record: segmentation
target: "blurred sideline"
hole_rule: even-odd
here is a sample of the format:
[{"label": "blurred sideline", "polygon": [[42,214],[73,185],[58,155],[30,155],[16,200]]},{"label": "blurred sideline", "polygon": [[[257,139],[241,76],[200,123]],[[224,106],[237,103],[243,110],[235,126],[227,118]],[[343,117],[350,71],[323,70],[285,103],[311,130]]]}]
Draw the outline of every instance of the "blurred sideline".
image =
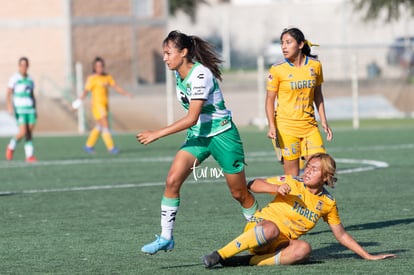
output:
[{"label": "blurred sideline", "polygon": [[[135,96],[131,99],[123,97],[111,92],[110,104],[112,129],[117,132],[128,132],[146,129],[155,129],[166,125],[167,120],[165,84],[158,84],[154,85],[141,85],[131,91]],[[361,118],[388,118],[413,117],[414,107],[414,92],[410,84],[399,79],[391,80],[379,78],[377,79],[359,80],[359,110]],[[253,71],[238,71],[225,73],[221,84],[228,108],[232,110],[235,122],[240,126],[256,125],[265,123],[264,102],[258,102],[265,97],[265,90],[260,98],[257,89],[257,73]],[[36,127],[36,132],[51,133],[77,133],[77,113],[70,108],[70,101],[66,98],[50,98],[41,94],[38,98],[38,123]],[[328,81],[323,84],[323,92],[325,97],[328,120],[341,119],[352,119],[351,81],[347,80],[342,81]],[[0,103],[0,136],[8,136],[16,130],[14,118],[7,113],[4,98]],[[185,114],[173,95],[173,108],[174,120]],[[87,129],[93,126],[89,108],[89,100],[84,101],[86,113]]]}]

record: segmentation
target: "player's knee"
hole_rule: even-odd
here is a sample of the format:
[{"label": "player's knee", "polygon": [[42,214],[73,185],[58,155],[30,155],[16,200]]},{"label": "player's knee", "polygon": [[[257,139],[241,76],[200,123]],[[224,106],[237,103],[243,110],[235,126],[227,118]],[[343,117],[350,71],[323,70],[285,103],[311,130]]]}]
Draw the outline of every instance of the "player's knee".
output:
[{"label": "player's knee", "polygon": [[32,134],[30,130],[26,130],[25,135],[25,139],[28,141],[32,139]]},{"label": "player's knee", "polygon": [[242,204],[247,200],[251,199],[255,200],[254,199],[251,193],[247,190],[247,186],[242,186],[245,188],[239,187],[241,188],[230,188],[230,191],[233,198],[238,201]]},{"label": "player's knee", "polygon": [[263,223],[263,228],[265,236],[268,241],[271,240],[275,239],[279,236],[280,232],[279,228],[274,223],[270,221],[267,221]]},{"label": "player's knee", "polygon": [[27,135],[27,130],[24,128],[20,128],[18,133],[17,135],[18,139],[25,138]]},{"label": "player's knee", "polygon": [[174,173],[170,173],[167,177],[166,179],[166,183],[165,188],[169,191],[174,193],[179,191],[179,190],[181,183],[179,179]]},{"label": "player's knee", "polygon": [[298,240],[296,244],[295,255],[295,261],[299,263],[307,260],[310,256],[312,249],[310,245],[310,244],[305,241]]},{"label": "player's knee", "polygon": [[235,189],[237,190],[231,190],[231,193],[233,198],[241,203],[243,203],[247,196],[246,193],[241,190]]}]

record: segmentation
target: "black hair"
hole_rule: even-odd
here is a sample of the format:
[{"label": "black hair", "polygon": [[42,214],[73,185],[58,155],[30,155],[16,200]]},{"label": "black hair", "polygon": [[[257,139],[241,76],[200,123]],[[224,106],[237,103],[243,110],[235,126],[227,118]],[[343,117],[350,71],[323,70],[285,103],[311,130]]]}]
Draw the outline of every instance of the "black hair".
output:
[{"label": "black hair", "polygon": [[96,63],[100,62],[100,64],[101,62],[103,66],[105,66],[105,62],[103,58],[99,57],[95,57],[95,58],[92,65],[92,72],[95,73],[96,73],[95,68]]},{"label": "black hair", "polygon": [[175,30],[170,32],[163,42],[164,47],[170,41],[174,43],[176,48],[180,50],[187,49],[188,53],[186,57],[188,62],[196,61],[207,67],[211,71],[215,78],[222,80],[221,73],[219,66],[223,61],[220,59],[214,50],[214,47],[206,41],[197,36],[191,35],[190,36]]},{"label": "black hair", "polygon": [[18,65],[19,64],[23,61],[25,61],[27,65],[28,66],[29,66],[29,62],[28,58],[23,56],[24,57],[20,57],[18,61]]},{"label": "black hair", "polygon": [[307,56],[314,58],[317,58],[317,55],[315,55],[311,54],[311,49],[309,44],[308,44],[302,31],[297,28],[293,27],[294,28],[287,28],[283,30],[281,34],[280,39],[282,42],[282,37],[287,33],[295,39],[298,44],[302,43],[303,41],[304,45],[302,49],[302,53],[306,55]]}]

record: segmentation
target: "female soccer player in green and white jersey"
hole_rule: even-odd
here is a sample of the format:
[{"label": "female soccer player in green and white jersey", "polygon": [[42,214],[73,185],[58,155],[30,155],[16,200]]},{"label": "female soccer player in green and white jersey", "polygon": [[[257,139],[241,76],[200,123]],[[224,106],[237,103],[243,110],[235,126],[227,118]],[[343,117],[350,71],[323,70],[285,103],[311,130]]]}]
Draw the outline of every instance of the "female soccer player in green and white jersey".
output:
[{"label": "female soccer player in green and white jersey", "polygon": [[19,71],[10,78],[7,91],[7,107],[10,114],[14,113],[19,127],[19,131],[16,136],[11,139],[6,149],[6,159],[11,161],[17,144],[21,139],[25,138],[25,144],[24,146],[26,158],[26,162],[36,162],[37,160],[34,155],[34,147],[32,141],[32,134],[36,121],[37,116],[36,111],[36,107],[34,93],[34,83],[32,79],[28,74],[29,60],[25,57],[21,57],[18,63]]},{"label": "female soccer player in green and white jersey", "polygon": [[177,153],[167,176],[165,188],[161,203],[161,225],[162,229],[161,236],[157,236],[156,240],[142,247],[142,251],[149,254],[154,254],[161,250],[167,251],[174,249],[173,228],[180,201],[180,188],[185,180],[190,174],[194,166],[198,165],[211,155],[218,163],[222,169],[232,196],[241,203],[242,211],[246,219],[250,219],[257,209],[257,202],[251,193],[247,190],[244,169],[244,155],[243,146],[237,129],[232,120],[231,112],[226,108],[221,90],[218,83],[221,78],[221,73],[219,69],[220,60],[207,42],[196,36],[191,36],[172,30],[163,42],[164,61],[170,70],[174,70],[176,74],[176,90],[178,99],[187,112],[184,117],[165,127],[154,131],[145,131],[137,135],[138,142],[146,145],[164,137],[187,129],[187,138],[185,142]]}]

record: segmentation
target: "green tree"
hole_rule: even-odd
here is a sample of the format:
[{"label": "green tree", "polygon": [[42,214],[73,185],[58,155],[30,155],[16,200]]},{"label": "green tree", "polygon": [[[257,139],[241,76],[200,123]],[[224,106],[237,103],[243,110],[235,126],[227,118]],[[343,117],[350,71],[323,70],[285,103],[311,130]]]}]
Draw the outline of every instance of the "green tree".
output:
[{"label": "green tree", "polygon": [[[199,4],[209,4],[209,0],[170,0],[169,3],[169,7],[170,13],[171,15],[175,15],[178,10],[182,10],[183,12],[191,17],[192,21],[195,21],[196,17],[196,11]],[[223,3],[228,2],[229,2],[229,0],[221,0],[217,2]]]},{"label": "green tree", "polygon": [[170,15],[175,15],[178,10],[182,10],[185,14],[189,15],[193,21],[195,20],[196,10],[198,4],[205,3],[205,1],[203,0],[200,1],[196,0],[170,0],[169,3]]},{"label": "green tree", "polygon": [[411,15],[414,15],[414,0],[352,0],[353,3],[356,10],[361,10],[365,11],[364,20],[373,20],[379,17],[382,10],[385,10],[387,14],[386,21],[398,20],[400,18],[402,10],[407,10],[411,12]]}]

